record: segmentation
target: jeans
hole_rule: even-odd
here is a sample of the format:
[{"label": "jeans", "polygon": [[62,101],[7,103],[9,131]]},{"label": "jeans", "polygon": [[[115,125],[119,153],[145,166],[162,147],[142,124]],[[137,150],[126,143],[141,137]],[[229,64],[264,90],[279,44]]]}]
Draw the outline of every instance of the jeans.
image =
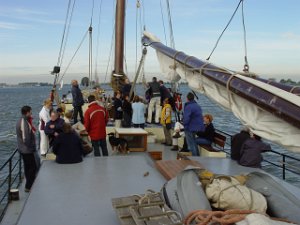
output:
[{"label": "jeans", "polygon": [[185,130],[185,135],[187,143],[188,149],[192,152],[192,156],[199,156],[198,146],[195,139],[195,135],[194,132],[189,131]]},{"label": "jeans", "polygon": [[108,152],[107,148],[106,139],[102,139],[98,140],[93,140],[95,141],[91,140],[94,151],[94,156],[99,157],[97,156],[101,156],[100,151],[100,146],[102,150],[102,155],[104,156],[108,156]]},{"label": "jeans", "polygon": [[84,124],[84,120],[82,108],[81,106],[78,106],[74,107],[73,117],[74,121],[74,123],[75,125],[78,121],[78,112],[81,120],[81,123]]},{"label": "jeans", "polygon": [[30,153],[32,154],[22,154],[22,158],[24,163],[24,170],[26,181],[25,188],[30,190],[34,181],[36,177],[37,171],[36,159],[35,158],[34,153]]},{"label": "jeans", "polygon": [[195,140],[198,146],[199,145],[211,145],[212,142],[210,140],[203,138],[199,137],[195,139]]}]

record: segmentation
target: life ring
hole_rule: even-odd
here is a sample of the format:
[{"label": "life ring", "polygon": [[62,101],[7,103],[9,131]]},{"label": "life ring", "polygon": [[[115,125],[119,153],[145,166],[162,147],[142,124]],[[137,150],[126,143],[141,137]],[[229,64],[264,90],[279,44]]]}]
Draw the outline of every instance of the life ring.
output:
[{"label": "life ring", "polygon": [[175,106],[177,110],[177,111],[181,111],[182,109],[182,104],[181,95],[177,94],[176,93],[174,97],[175,99]]}]

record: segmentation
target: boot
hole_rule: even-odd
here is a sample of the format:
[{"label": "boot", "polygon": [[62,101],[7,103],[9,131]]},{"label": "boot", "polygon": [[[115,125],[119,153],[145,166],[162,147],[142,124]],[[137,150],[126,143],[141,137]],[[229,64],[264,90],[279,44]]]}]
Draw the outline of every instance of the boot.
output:
[{"label": "boot", "polygon": [[174,151],[178,151],[179,150],[178,145],[173,145],[173,147],[169,150]]}]

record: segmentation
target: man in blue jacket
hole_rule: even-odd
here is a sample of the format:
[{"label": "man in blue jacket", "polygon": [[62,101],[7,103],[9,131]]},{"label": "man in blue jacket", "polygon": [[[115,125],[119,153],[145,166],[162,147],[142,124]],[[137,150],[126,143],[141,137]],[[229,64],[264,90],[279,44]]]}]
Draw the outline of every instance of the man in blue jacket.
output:
[{"label": "man in blue jacket", "polygon": [[185,103],[183,121],[185,134],[189,151],[191,151],[193,156],[199,156],[198,146],[196,143],[195,138],[195,134],[198,132],[203,132],[205,128],[204,125],[202,111],[201,107],[200,107],[194,99],[194,94],[190,92],[187,95],[187,102]]}]

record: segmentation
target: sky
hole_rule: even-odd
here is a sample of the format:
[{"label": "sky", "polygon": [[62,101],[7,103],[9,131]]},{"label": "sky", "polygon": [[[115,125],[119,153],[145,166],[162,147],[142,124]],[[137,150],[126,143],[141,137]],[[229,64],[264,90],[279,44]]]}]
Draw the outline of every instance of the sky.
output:
[{"label": "sky", "polygon": [[[67,9],[68,0],[8,0],[10,1],[0,0],[0,83],[14,83],[34,81],[39,82],[52,82],[54,77],[49,73],[57,63]],[[264,78],[287,79],[300,80],[300,0],[244,0],[244,10],[247,35],[247,48],[250,70]],[[200,59],[206,59],[212,50],[218,38],[240,0],[170,0],[175,46],[178,51],[183,51]],[[112,59],[109,60],[113,32],[115,0],[76,0],[74,11],[61,70],[64,72],[90,24],[92,17],[93,33],[93,72],[97,71],[101,82],[108,82],[112,67]],[[135,0],[127,0],[125,49],[126,65],[125,69],[130,79],[134,77],[136,67],[141,55],[141,27],[145,26],[146,30],[154,34],[164,43],[170,45],[170,31],[167,14],[166,0],[139,0],[142,6],[137,10]],[[237,14],[223,36],[218,46],[210,60],[214,64],[234,70],[242,71],[244,63],[244,43],[241,10],[238,10]],[[79,79],[88,74],[88,38],[86,38],[77,53],[64,77],[64,83],[68,82],[72,79]],[[153,49],[148,48],[145,65],[145,74],[150,77],[154,74],[160,76],[159,66]]]}]

